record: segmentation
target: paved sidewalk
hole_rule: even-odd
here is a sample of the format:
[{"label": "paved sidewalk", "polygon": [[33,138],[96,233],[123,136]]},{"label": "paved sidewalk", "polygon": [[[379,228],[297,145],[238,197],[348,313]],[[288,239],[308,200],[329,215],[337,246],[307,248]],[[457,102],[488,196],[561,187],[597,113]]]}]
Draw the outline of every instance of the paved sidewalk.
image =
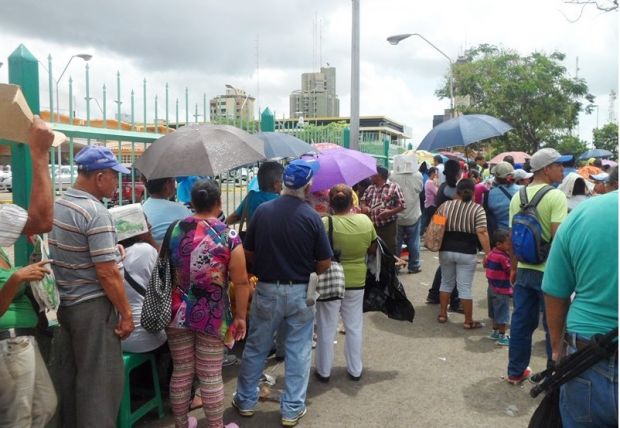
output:
[{"label": "paved sidewalk", "polygon": [[[462,328],[463,315],[450,313],[448,324],[439,324],[436,320],[438,305],[425,305],[425,298],[437,265],[437,253],[422,251],[423,262],[421,274],[400,276],[406,291],[416,310],[414,323],[394,321],[379,313],[364,314],[364,372],[361,382],[352,382],[347,378],[343,349],[345,335],[338,334],[335,365],[329,384],[321,384],[311,376],[308,392],[308,413],[300,422],[299,427],[526,427],[530,417],[540,399],[533,400],[528,394],[532,385],[526,382],[521,386],[512,386],[503,381],[507,363],[507,348],[499,348],[485,337],[489,332],[486,305],[486,281],[480,264],[477,270],[474,282],[474,318],[486,322],[488,327],[468,332]],[[273,402],[260,402],[252,418],[241,418],[229,404],[235,386],[238,369],[238,365],[224,368],[226,402],[225,423],[235,421],[241,427],[278,427],[280,419],[279,406]],[[545,367],[544,335],[541,326],[535,335],[531,367],[536,372]],[[150,418],[136,426],[163,427],[174,427],[173,419],[168,408],[167,416],[159,421]],[[275,388],[282,388],[283,364],[270,360],[266,371],[279,378]],[[199,427],[205,421],[201,409],[190,412],[199,419]]]}]

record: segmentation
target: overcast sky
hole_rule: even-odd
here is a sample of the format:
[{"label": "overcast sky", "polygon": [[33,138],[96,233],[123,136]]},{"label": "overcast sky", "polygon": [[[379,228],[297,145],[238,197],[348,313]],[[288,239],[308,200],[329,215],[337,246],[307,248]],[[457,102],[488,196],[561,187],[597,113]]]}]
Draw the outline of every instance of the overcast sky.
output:
[{"label": "overcast sky", "polygon": [[[113,110],[117,70],[121,72],[123,112],[129,114],[129,91],[136,90],[137,120],[142,121],[142,79],[147,78],[149,121],[153,119],[154,95],[159,95],[159,117],[163,117],[164,83],[170,84],[171,112],[175,98],[183,99],[185,86],[189,87],[191,115],[197,102],[202,113],[203,92],[209,99],[225,92],[225,83],[244,89],[256,97],[261,108],[270,107],[278,117],[289,116],[289,94],[300,87],[301,73],[314,71],[328,63],[337,68],[337,91],[340,98],[341,115],[349,116],[350,106],[351,0],[280,0],[244,1],[187,0],[167,1],[108,0],[104,2],[57,0],[52,2],[0,0],[0,61],[6,64],[0,68],[0,82],[7,82],[7,57],[21,42],[47,66],[48,53],[54,58],[53,73],[56,80],[72,54],[91,53],[91,95],[101,102],[103,82],[108,86],[108,110]],[[419,32],[454,60],[466,49],[484,42],[514,49],[525,55],[535,51],[551,52],[557,50],[566,53],[565,65],[573,77],[577,71],[577,57],[579,64],[578,76],[585,79],[599,106],[598,119],[600,127],[609,120],[609,91],[618,91],[618,12],[603,13],[587,6],[576,23],[568,22],[580,15],[581,7],[564,4],[561,0],[456,0],[429,2],[405,0],[361,0],[361,80],[360,115],[383,115],[411,127],[415,146],[431,128],[433,115],[449,107],[449,99],[439,100],[434,95],[448,69],[448,61],[420,38],[409,38],[395,47],[385,42],[388,35]],[[84,63],[75,59],[61,81],[61,111],[67,109],[67,83],[70,75],[74,80],[78,110],[84,110]],[[589,141],[597,120],[596,112],[591,116],[581,115],[579,129],[581,138]],[[48,109],[47,72],[40,67],[42,109]],[[181,118],[185,117],[184,104],[181,100]]]}]

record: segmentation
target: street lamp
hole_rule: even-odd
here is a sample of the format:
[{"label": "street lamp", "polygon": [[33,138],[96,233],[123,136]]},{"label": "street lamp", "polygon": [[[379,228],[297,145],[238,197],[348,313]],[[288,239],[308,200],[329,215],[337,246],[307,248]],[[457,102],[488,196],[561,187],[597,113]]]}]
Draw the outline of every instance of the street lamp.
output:
[{"label": "street lamp", "polygon": [[[67,63],[59,77],[56,81],[56,122],[60,122],[59,103],[59,84],[64,74],[68,68],[73,59],[77,57],[87,62],[93,57],[89,54],[77,54],[72,56]],[[58,188],[60,193],[62,194],[62,180],[60,170],[61,172],[62,161],[61,154],[62,156],[61,146],[59,145],[57,149],[57,153],[58,159],[57,158],[58,172]],[[51,75],[51,59],[50,62],[50,70],[47,71]],[[50,78],[50,84],[51,82],[51,77]],[[51,105],[50,108],[51,111]]]},{"label": "street lamp", "polygon": [[60,117],[59,108],[59,84],[64,74],[68,68],[70,64],[74,58],[80,58],[87,62],[92,59],[92,55],[88,54],[76,54],[70,58],[56,82],[56,121],[59,122],[59,115]]},{"label": "street lamp", "polygon": [[[242,119],[243,111],[243,109],[248,99],[249,95],[247,92],[245,98],[240,107],[239,118]],[[236,104],[236,95],[240,95],[239,94],[242,90],[239,89],[229,84],[225,84],[225,87],[231,89],[235,91],[235,106]]]},{"label": "street lamp", "polygon": [[454,110],[454,89],[453,66],[453,62],[451,58],[440,49],[422,35],[418,33],[410,33],[406,34],[393,35],[387,38],[388,42],[393,45],[397,45],[401,41],[412,36],[416,36],[419,37],[427,43],[437,51],[449,61],[450,69],[450,79],[449,83],[450,99],[450,103],[451,117]]}]

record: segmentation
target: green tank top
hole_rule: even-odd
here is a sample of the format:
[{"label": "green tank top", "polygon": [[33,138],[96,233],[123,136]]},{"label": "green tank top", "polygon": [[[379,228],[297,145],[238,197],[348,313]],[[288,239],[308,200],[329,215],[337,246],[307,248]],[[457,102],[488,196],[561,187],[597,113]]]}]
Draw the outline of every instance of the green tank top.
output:
[{"label": "green tank top", "polygon": [[[26,283],[20,285],[16,294],[6,312],[0,318],[0,329],[19,328],[32,328],[36,327],[38,320],[37,315],[28,297],[25,293]],[[13,273],[19,269],[12,267],[7,269],[0,268],[0,288],[4,286]],[[0,258],[10,266],[11,264],[8,256],[4,250],[0,247]]]}]

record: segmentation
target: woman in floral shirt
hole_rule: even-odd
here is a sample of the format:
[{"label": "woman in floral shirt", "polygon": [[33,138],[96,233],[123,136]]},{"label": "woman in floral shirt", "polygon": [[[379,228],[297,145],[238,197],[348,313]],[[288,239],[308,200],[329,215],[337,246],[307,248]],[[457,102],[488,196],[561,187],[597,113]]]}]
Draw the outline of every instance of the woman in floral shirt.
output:
[{"label": "woman in floral shirt", "polygon": [[[197,423],[196,417],[187,417],[193,376],[195,367],[200,383],[200,391],[208,427],[223,427],[224,393],[222,377],[222,364],[224,352],[224,345],[232,347],[234,340],[241,340],[245,335],[245,323],[249,290],[244,254],[240,239],[234,229],[230,229],[217,218],[221,210],[221,193],[217,184],[211,181],[202,180],[194,184],[191,192],[192,204],[196,214],[177,223],[172,231],[169,246],[169,252],[174,270],[174,284],[172,296],[172,320],[166,331],[174,365],[170,388],[170,396],[176,427],[195,427]],[[236,292],[236,312],[233,319],[228,292],[229,279],[234,283]]]}]

